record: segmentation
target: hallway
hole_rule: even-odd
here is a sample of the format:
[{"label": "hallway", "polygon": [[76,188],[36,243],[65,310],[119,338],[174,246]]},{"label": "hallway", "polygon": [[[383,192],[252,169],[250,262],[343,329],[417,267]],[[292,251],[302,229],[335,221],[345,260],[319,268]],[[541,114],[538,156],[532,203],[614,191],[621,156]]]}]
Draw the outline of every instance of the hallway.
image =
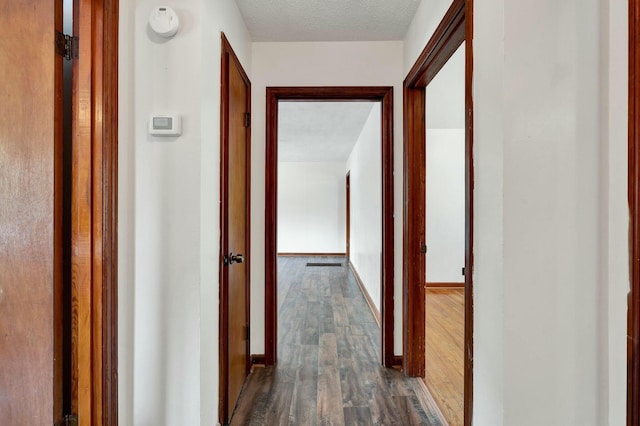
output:
[{"label": "hallway", "polygon": [[[380,345],[380,331],[344,257],[278,257],[278,295],[279,299],[278,326],[278,363],[276,367],[255,367],[246,382],[232,420],[232,425],[344,425],[441,425],[437,408],[418,379],[405,377],[402,372],[381,367],[379,359]],[[343,266],[305,266],[309,263],[339,263]]]}]

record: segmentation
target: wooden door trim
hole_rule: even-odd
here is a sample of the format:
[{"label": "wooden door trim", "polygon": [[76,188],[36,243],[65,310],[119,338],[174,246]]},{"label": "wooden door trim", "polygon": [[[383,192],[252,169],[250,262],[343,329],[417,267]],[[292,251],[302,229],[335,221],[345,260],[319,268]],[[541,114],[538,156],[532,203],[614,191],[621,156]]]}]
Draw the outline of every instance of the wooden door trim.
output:
[{"label": "wooden door trim", "polygon": [[465,222],[465,360],[464,411],[465,425],[471,426],[473,402],[473,190],[473,100],[472,96],[473,66],[473,0],[454,0],[442,20],[404,81],[404,172],[403,285],[403,321],[404,325],[403,348],[403,363],[406,374],[414,376],[425,376],[425,273],[424,257],[420,253],[420,248],[425,242],[425,129],[425,88],[462,43],[466,41],[465,94]]},{"label": "wooden door trim", "polygon": [[278,100],[295,101],[380,101],[382,108],[382,218],[382,334],[382,362],[385,367],[395,366],[393,350],[394,304],[393,300],[394,250],[393,213],[394,209],[393,182],[393,87],[266,87],[266,154],[265,221],[265,365],[274,365],[277,360],[277,157]]},{"label": "wooden door trim", "polygon": [[[219,420],[220,424],[226,424],[230,414],[228,397],[229,375],[229,363],[228,356],[229,342],[228,327],[229,323],[228,278],[228,268],[224,267],[223,257],[228,246],[228,238],[227,225],[229,221],[228,210],[228,176],[229,164],[228,159],[229,139],[229,68],[232,64],[237,67],[243,80],[247,86],[246,112],[251,112],[251,83],[246,73],[225,34],[221,32],[221,86],[220,121],[221,136],[220,145],[221,160],[220,183],[220,195],[221,199],[220,210],[221,229],[220,238],[220,261],[219,265],[220,285],[219,293],[220,297],[219,326]],[[246,292],[246,300],[247,324],[250,320],[250,197],[246,199],[246,245],[245,262],[247,287]],[[251,132],[249,128],[246,133],[246,176],[247,194],[251,194],[251,143]],[[247,344],[247,351],[246,370],[248,375],[251,365],[248,339]]]},{"label": "wooden door trim", "polygon": [[75,0],[74,5],[74,33],[79,39],[78,57],[74,62],[73,142],[72,199],[72,296],[73,302],[72,331],[75,343],[72,358],[72,370],[74,386],[72,394],[72,406],[82,425],[118,425],[117,392],[117,276],[118,140],[118,38],[119,0]]},{"label": "wooden door trim", "polygon": [[627,377],[627,426],[633,426],[640,423],[640,0],[630,0],[629,5],[629,107],[628,117],[629,121],[628,138],[628,199],[630,215],[630,290],[628,294]]}]

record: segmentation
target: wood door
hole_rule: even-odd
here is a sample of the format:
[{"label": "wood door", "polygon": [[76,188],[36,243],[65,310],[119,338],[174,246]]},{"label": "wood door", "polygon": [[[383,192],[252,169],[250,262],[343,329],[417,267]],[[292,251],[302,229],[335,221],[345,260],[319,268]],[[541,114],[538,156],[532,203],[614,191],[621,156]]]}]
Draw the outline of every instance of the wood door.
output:
[{"label": "wood door", "polygon": [[250,83],[227,41],[223,39],[222,160],[222,255],[221,269],[222,273],[221,344],[222,375],[225,376],[221,382],[224,394],[221,406],[221,422],[226,423],[230,418],[245,380],[249,372],[249,207],[250,181],[250,136],[249,132],[250,116]]},{"label": "wood door", "polygon": [[350,259],[350,171],[346,176],[346,256],[349,261]]},{"label": "wood door", "polygon": [[62,58],[56,55],[56,30],[62,30],[62,3],[48,0],[22,0],[0,2],[0,68],[2,72],[0,115],[0,410],[2,425],[51,425],[62,416],[61,312],[61,185],[62,123],[61,118]]}]

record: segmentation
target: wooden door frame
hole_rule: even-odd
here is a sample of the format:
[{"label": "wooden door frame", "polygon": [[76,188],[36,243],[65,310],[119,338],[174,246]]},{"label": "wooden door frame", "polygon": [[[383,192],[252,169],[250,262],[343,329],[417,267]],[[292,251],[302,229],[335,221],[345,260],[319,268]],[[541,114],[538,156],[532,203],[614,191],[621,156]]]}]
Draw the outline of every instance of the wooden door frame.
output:
[{"label": "wooden door frame", "polygon": [[351,203],[350,190],[350,170],[346,173],[345,180],[345,190],[346,206],[345,204],[346,212],[345,230],[346,244],[346,257],[349,262],[350,260],[350,207]]},{"label": "wooden door frame", "polygon": [[393,213],[394,209],[393,164],[393,87],[373,87],[358,86],[354,87],[266,87],[266,167],[265,206],[265,365],[274,365],[277,361],[277,179],[278,101],[380,101],[382,108],[381,132],[382,138],[382,231],[382,334],[382,364],[387,367],[393,367],[396,362],[393,351],[394,335],[393,281],[394,277],[394,234]]},{"label": "wooden door frame", "polygon": [[442,20],[404,81],[404,202],[403,257],[403,320],[404,324],[403,349],[403,363],[405,372],[411,376],[425,377],[425,259],[421,249],[425,243],[425,170],[426,166],[425,139],[425,88],[461,45],[466,42],[465,91],[465,284],[465,338],[464,395],[464,425],[470,426],[472,418],[473,388],[473,189],[473,102],[472,93],[473,71],[473,0],[454,0]]},{"label": "wooden door frame", "polygon": [[117,292],[118,288],[117,275],[118,251],[117,243],[118,175],[118,42],[119,0],[74,0],[74,35],[78,37],[78,57],[74,61],[74,77],[72,177],[72,301],[73,305],[72,328],[75,344],[72,359],[72,372],[75,384],[72,395],[72,405],[81,425],[118,425],[117,363],[118,357]]},{"label": "wooden door frame", "polygon": [[640,0],[629,0],[629,74],[628,149],[628,199],[630,215],[629,241],[630,245],[630,290],[628,294],[627,378],[627,426],[634,426],[640,424]]},{"label": "wooden door frame", "polygon": [[[221,33],[221,86],[220,121],[221,137],[220,144],[221,160],[220,183],[220,215],[221,225],[220,240],[219,293],[220,297],[219,326],[219,424],[226,424],[230,414],[228,397],[229,375],[229,364],[228,355],[229,337],[228,333],[229,319],[228,278],[228,268],[224,264],[224,258],[228,245],[228,235],[227,226],[229,222],[228,209],[228,199],[229,163],[228,159],[229,141],[229,67],[233,65],[237,67],[247,87],[246,103],[247,113],[251,113],[251,83],[243,67],[224,33]],[[244,267],[246,268],[246,295],[245,306],[248,325],[250,321],[250,199],[248,195],[246,202],[246,246]],[[247,127],[246,136],[246,176],[247,194],[251,194],[251,130]],[[250,367],[249,339],[247,339],[247,350],[246,371],[248,375]]]}]

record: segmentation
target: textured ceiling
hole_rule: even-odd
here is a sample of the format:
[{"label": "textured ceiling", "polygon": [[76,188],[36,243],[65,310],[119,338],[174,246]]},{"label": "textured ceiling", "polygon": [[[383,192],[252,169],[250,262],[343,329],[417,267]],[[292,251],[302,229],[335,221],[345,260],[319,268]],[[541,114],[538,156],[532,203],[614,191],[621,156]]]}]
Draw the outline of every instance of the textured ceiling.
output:
[{"label": "textured ceiling", "polygon": [[373,102],[280,102],[278,117],[278,156],[280,162],[342,162],[346,161],[354,146],[372,109]]},{"label": "textured ceiling", "polygon": [[420,3],[420,0],[235,0],[254,41],[369,41],[402,40],[411,22]]}]

